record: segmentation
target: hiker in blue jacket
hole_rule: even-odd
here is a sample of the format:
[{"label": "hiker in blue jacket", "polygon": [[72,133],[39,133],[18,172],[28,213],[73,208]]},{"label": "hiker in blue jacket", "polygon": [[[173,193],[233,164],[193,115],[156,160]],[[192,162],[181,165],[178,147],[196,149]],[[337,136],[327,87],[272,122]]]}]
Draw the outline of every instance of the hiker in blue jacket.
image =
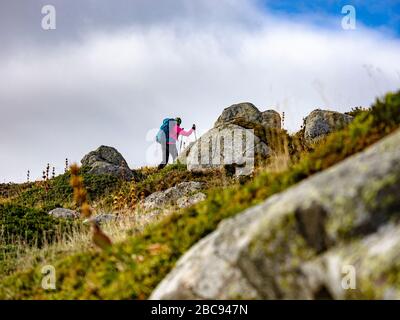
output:
[{"label": "hiker in blue jacket", "polygon": [[195,123],[189,131],[185,131],[184,129],[180,127],[181,122],[181,118],[178,117],[174,119],[170,118],[164,119],[156,138],[156,141],[161,144],[162,152],[162,161],[158,167],[159,170],[165,167],[168,162],[169,158],[170,153],[174,162],[178,155],[176,144],[179,138],[179,135],[186,136],[190,136],[196,128]]}]

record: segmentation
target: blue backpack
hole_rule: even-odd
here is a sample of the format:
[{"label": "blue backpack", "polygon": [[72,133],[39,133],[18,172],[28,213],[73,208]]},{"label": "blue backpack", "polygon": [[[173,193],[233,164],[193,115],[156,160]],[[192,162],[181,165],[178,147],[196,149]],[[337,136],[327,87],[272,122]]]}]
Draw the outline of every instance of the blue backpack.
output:
[{"label": "blue backpack", "polygon": [[172,118],[165,118],[156,136],[156,141],[159,143],[161,143],[169,140],[169,133],[170,129],[172,124],[170,124],[171,121],[176,122],[176,120]]}]

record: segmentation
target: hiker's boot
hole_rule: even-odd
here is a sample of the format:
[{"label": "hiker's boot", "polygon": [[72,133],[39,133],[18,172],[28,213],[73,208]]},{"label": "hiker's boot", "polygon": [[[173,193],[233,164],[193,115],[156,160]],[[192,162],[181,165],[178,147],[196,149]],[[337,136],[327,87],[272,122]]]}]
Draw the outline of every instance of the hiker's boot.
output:
[{"label": "hiker's boot", "polygon": [[158,170],[159,170],[163,169],[166,165],[167,164],[162,164],[164,163],[158,165]]}]

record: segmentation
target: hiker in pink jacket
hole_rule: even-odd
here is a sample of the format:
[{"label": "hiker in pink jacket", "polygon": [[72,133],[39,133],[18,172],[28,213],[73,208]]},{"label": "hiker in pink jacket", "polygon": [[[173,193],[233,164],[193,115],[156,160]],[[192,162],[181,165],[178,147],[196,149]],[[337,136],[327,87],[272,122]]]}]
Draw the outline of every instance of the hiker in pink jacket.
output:
[{"label": "hiker in pink jacket", "polygon": [[176,144],[178,140],[180,135],[185,136],[190,136],[196,128],[194,124],[190,130],[186,131],[180,127],[181,122],[182,122],[181,118],[177,117],[174,121],[170,121],[170,125],[169,132],[168,136],[160,139],[159,138],[162,149],[162,161],[158,168],[161,169],[167,165],[169,158],[170,153],[174,162],[178,155]]}]

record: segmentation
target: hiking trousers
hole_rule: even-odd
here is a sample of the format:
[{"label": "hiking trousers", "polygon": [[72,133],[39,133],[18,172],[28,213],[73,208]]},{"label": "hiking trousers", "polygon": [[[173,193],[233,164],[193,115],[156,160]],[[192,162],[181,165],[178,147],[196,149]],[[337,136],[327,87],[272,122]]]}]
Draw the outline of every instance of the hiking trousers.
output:
[{"label": "hiking trousers", "polygon": [[178,156],[178,152],[177,149],[176,144],[171,144],[163,143],[161,144],[162,152],[162,161],[158,167],[160,169],[166,166],[167,163],[168,165],[169,158],[170,153],[174,162]]}]

